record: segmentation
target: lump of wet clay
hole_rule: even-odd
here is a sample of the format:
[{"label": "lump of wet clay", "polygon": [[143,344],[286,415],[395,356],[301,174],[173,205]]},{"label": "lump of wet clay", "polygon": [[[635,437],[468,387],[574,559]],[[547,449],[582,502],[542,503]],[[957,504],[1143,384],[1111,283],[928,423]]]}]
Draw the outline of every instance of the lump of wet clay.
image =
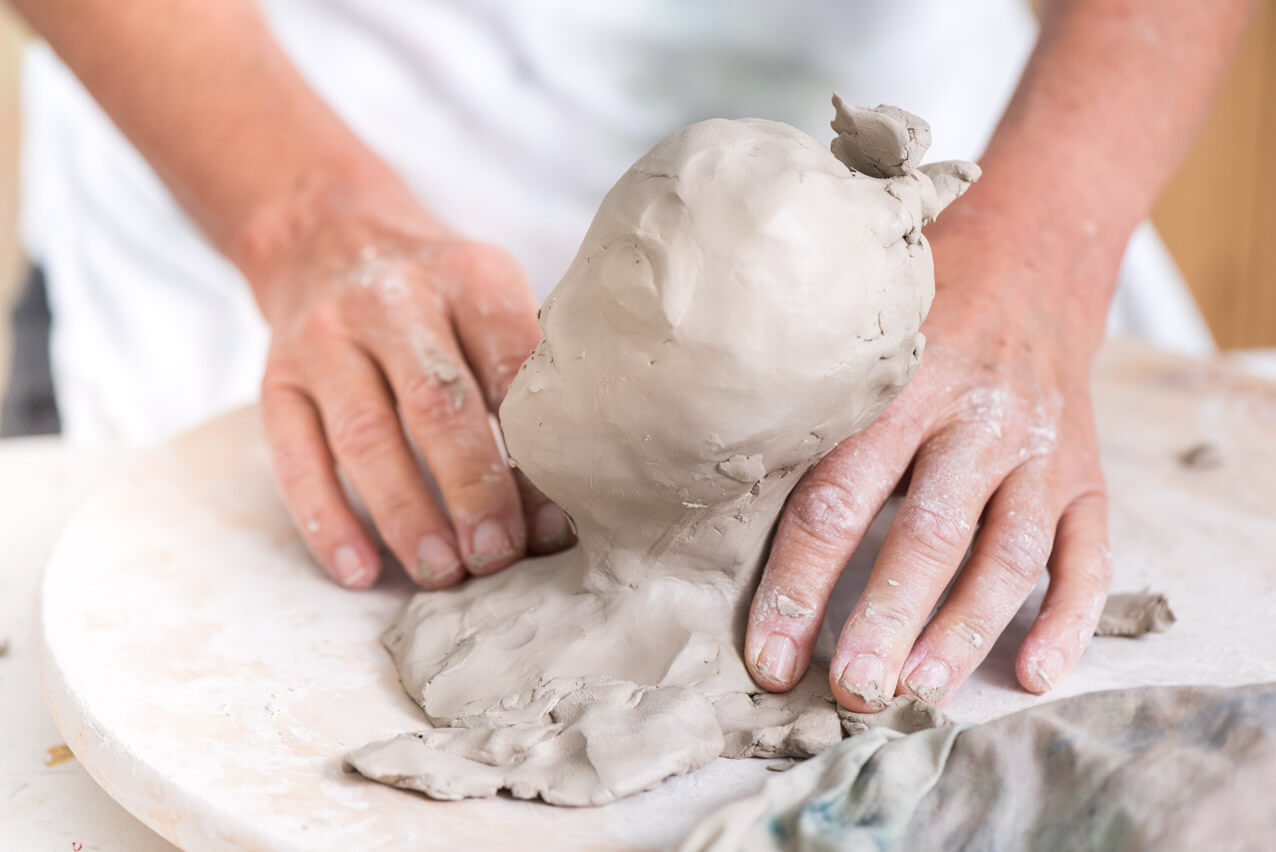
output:
[{"label": "lump of wet clay", "polygon": [[817,662],[789,694],[768,695],[752,682],[741,656],[746,616],[775,520],[801,475],[844,439],[870,424],[915,373],[922,353],[921,325],[933,296],[933,260],[921,230],[979,174],[970,162],[917,164],[930,139],[926,122],[895,108],[855,109],[836,101],[832,151],[786,124],[756,119],[703,121],[669,136],[633,165],[605,197],[575,259],[541,311],[542,342],[522,367],[500,413],[510,459],[569,514],[581,543],[569,552],[525,561],[452,590],[416,594],[383,637],[407,691],[433,728],[364,747],[347,757],[348,766],[370,778],[444,799],[509,793],[563,805],[595,805],[643,790],[719,757],[810,757],[838,742],[845,733],[828,685],[827,661]]},{"label": "lump of wet clay", "polygon": [[908,695],[897,695],[882,710],[871,713],[862,713],[839,707],[838,711],[844,730],[848,736],[856,736],[871,729],[882,727],[901,734],[910,734],[925,730],[949,726],[953,723],[941,709],[917,697]]},{"label": "lump of wet clay", "polygon": [[1137,638],[1149,633],[1161,633],[1169,629],[1176,619],[1164,595],[1145,591],[1136,593],[1118,593],[1109,596],[1095,630],[1095,636],[1114,636],[1130,638]]}]

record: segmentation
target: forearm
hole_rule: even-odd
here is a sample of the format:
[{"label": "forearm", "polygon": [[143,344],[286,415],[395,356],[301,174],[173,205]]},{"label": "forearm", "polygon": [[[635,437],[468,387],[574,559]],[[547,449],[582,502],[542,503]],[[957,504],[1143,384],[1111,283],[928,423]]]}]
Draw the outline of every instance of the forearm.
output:
[{"label": "forearm", "polygon": [[[1190,144],[1256,4],[1253,0],[1201,3],[1196,0],[1056,0],[1046,8],[1040,39],[1018,88],[982,160],[984,176],[962,203],[954,205],[948,222],[988,212],[1019,231],[1008,237],[1028,247],[1047,263],[1114,264],[1135,225],[1145,217]],[[1077,275],[1087,292],[1071,292],[1071,298],[1087,300],[1089,312],[1100,322],[1114,283],[1111,275]]]},{"label": "forearm", "polygon": [[65,61],[211,239],[252,280],[268,280],[269,275],[255,273],[269,267],[292,231],[304,229],[306,211],[323,206],[313,202],[377,188],[392,208],[401,186],[383,163],[356,138],[307,85],[271,37],[252,0],[17,0],[14,5]]}]

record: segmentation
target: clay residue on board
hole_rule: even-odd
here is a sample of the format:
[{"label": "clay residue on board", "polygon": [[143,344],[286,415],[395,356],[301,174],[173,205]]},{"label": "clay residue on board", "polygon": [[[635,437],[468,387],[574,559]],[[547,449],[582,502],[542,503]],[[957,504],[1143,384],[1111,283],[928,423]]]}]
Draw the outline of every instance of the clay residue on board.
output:
[{"label": "clay residue on board", "polygon": [[1178,455],[1178,460],[1183,467],[1196,470],[1206,470],[1222,467],[1224,460],[1222,452],[1216,445],[1208,441],[1201,441],[1186,449]]},{"label": "clay residue on board", "polygon": [[1120,593],[1109,596],[1095,630],[1095,636],[1113,636],[1136,638],[1149,633],[1165,632],[1176,620],[1164,595],[1145,591],[1137,593]]},{"label": "clay residue on board", "polygon": [[[929,137],[925,122],[894,108],[851,111],[838,100],[834,153],[788,125],[755,119],[704,121],[669,136],[635,164],[605,197],[574,262],[540,311],[544,339],[521,369],[500,412],[506,445],[517,466],[570,516],[581,543],[570,552],[529,560],[451,590],[417,594],[383,637],[407,691],[433,727],[365,747],[348,756],[348,766],[371,778],[443,799],[509,793],[566,805],[604,804],[719,757],[811,757],[840,740],[846,732],[828,685],[827,661],[817,660],[790,693],[767,694],[752,681],[741,655],[747,613],[775,521],[799,478],[833,446],[870,424],[916,371],[923,342],[919,329],[933,297],[933,262],[919,229],[978,174],[971,163],[916,167]],[[796,600],[775,601],[778,609],[804,617]],[[868,324],[879,332],[865,337],[845,333]]]},{"label": "clay residue on board", "polygon": [[53,767],[74,759],[75,756],[67,744],[59,744],[46,749],[47,756],[43,762],[46,767]]}]

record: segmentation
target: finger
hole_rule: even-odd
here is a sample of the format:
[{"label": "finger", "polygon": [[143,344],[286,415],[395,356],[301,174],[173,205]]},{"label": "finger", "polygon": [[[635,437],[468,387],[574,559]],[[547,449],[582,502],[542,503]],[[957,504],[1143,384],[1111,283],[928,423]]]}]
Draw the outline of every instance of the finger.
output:
[{"label": "finger", "polygon": [[349,506],[337,478],[334,460],[327,446],[318,414],[310,400],[296,387],[267,383],[263,385],[261,401],[264,431],[271,452],[273,467],[286,505],[307,547],[329,575],[340,584],[352,588],[366,588],[376,580],[381,565],[377,549]]},{"label": "finger", "polygon": [[1074,667],[1092,638],[1106,599],[1112,575],[1112,562],[1108,544],[1106,496],[1100,491],[1092,491],[1069,504],[1058,525],[1054,549],[1049,565],[1050,582],[1040,610],[1018,653],[1016,668],[1018,680],[1025,689],[1034,693],[1048,692]]},{"label": "finger", "polygon": [[[499,252],[494,259],[480,260],[480,265],[491,268],[476,270],[474,289],[454,304],[453,315],[458,340],[466,362],[471,366],[491,413],[497,413],[517,372],[541,338],[532,293],[520,269]],[[555,552],[573,544],[574,537],[566,516],[519,471],[514,471],[514,477],[522,505],[530,551],[537,553]]]},{"label": "finger", "polygon": [[510,564],[524,554],[527,536],[516,486],[510,468],[501,455],[488,416],[488,408],[447,327],[439,320],[430,324],[418,323],[410,327],[406,336],[375,340],[373,353],[387,374],[405,424],[429,463],[447,507],[465,565],[474,574],[489,574]]},{"label": "finger", "polygon": [[[969,547],[975,524],[988,500],[1007,471],[997,463],[1001,452],[984,434],[958,426],[939,433],[924,443],[915,460],[909,489],[889,529],[865,589],[842,630],[830,670],[831,685],[838,702],[852,711],[869,712],[881,709],[896,691],[898,676],[916,637]],[[942,672],[930,671],[916,684],[926,701],[939,702],[947,692],[939,682]]]},{"label": "finger", "polygon": [[497,412],[519,368],[535,348],[541,337],[533,294],[519,267],[498,250],[471,254],[470,284],[463,297],[452,301],[452,317],[460,350],[472,370],[490,410]]},{"label": "finger", "polygon": [[451,525],[432,497],[404,434],[382,375],[362,351],[348,346],[321,362],[312,362],[309,377],[330,447],[364,502],[379,533],[413,579],[425,588],[439,588],[454,584],[465,577]]},{"label": "finger", "polygon": [[1057,513],[1042,495],[1048,493],[1043,463],[1035,460],[1013,471],[998,489],[988,507],[972,553],[939,610],[925,627],[901,669],[901,690],[926,699],[931,690],[941,689],[950,696],[986,656],[993,644],[1028,597],[1048,562]]},{"label": "finger", "polygon": [[539,491],[521,471],[515,470],[514,477],[519,493],[528,531],[528,550],[535,554],[548,554],[563,550],[575,543],[575,535],[566,514],[547,497]]},{"label": "finger", "polygon": [[867,529],[891,493],[911,457],[922,427],[900,411],[888,409],[870,428],[839,445],[804,476],[787,501],[760,583],[753,600],[746,634],[745,660],[755,681],[768,690],[786,690],[798,681],[808,666],[832,590]]}]

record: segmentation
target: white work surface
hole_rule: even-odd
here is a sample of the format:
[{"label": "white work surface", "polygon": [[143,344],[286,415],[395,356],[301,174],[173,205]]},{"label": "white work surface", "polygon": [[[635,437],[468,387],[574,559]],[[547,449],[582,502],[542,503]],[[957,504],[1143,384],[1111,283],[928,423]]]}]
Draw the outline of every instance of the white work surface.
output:
[{"label": "white work surface", "polygon": [[[677,838],[707,810],[762,783],[762,761],[722,761],[649,792],[600,809],[563,809],[506,799],[445,803],[375,785],[340,771],[340,756],[353,746],[423,725],[420,711],[404,696],[377,636],[410,590],[399,580],[360,595],[335,588],[309,563],[275,495],[253,413],[219,422],[159,453],[88,502],[68,526],[50,562],[43,586],[41,659],[45,689],[59,727],[84,767],[114,797],[159,833],[187,848],[597,848],[663,845]],[[1109,347],[1096,374],[1095,396],[1104,460],[1113,497],[1112,532],[1118,591],[1152,587],[1167,593],[1180,620],[1169,634],[1137,640],[1099,639],[1056,696],[1119,686],[1194,682],[1226,685],[1276,679],[1275,631],[1268,617],[1276,605],[1276,387],[1215,365],[1184,361],[1138,347]],[[24,781],[66,801],[40,805],[22,789],[1,804],[0,820],[15,820],[14,796],[54,818],[102,807],[82,780],[58,794],[56,772],[36,763],[57,740],[47,723],[30,715],[4,719],[3,742],[28,754],[0,796]],[[980,721],[1042,700],[1015,690],[1010,664],[1032,609],[1031,605],[949,708],[960,721]],[[1213,467],[1187,468],[1179,456],[1200,441],[1209,441],[1221,463]],[[114,846],[85,834],[84,848],[148,848],[136,823],[137,841]],[[16,647],[1,669],[7,679],[26,648]],[[11,495],[11,504],[41,491],[43,484]],[[861,573],[863,553],[847,574]]]},{"label": "white work surface", "polygon": [[33,655],[36,593],[42,569],[68,516],[83,503],[85,496],[121,474],[128,464],[128,455],[115,450],[71,450],[54,438],[0,441],[0,540],[5,550],[0,562],[0,643],[9,642],[8,654],[0,658],[0,850],[93,850],[97,852],[158,852],[174,848],[134,818],[102,790],[74,758],[57,762],[50,754],[65,742],[52,720],[40,695]]}]

